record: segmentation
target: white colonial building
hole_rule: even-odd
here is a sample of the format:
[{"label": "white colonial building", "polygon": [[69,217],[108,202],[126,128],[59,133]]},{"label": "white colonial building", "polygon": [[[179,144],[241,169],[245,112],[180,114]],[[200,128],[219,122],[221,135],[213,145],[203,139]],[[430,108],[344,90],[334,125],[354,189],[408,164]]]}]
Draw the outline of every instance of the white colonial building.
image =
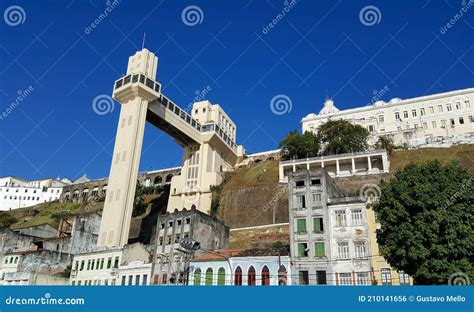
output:
[{"label": "white colonial building", "polygon": [[0,178],[0,211],[4,211],[8,210],[33,206],[41,203],[54,201],[60,198],[62,190],[66,183],[58,179],[47,179],[32,181],[28,181],[24,179],[12,176],[9,176]]},{"label": "white colonial building", "polygon": [[465,89],[408,99],[393,98],[388,102],[378,101],[373,104],[355,108],[340,110],[336,107],[332,99],[325,100],[324,106],[318,114],[311,113],[301,120],[303,133],[307,131],[316,132],[318,127],[329,120],[343,119],[367,128],[371,134],[371,143],[375,142],[378,137],[383,136],[392,137],[396,145],[406,145],[415,147],[428,146],[435,146],[445,144],[450,145],[456,143],[474,143],[474,88]]}]

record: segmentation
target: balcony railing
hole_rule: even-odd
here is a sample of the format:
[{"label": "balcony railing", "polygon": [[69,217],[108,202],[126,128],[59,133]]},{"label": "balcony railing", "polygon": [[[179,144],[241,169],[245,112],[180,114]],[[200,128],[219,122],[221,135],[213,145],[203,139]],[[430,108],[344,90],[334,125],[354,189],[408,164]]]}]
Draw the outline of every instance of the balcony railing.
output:
[{"label": "balcony railing", "polygon": [[[160,94],[157,100],[163,106],[168,110],[172,112],[195,129],[200,132],[215,132],[231,149],[235,151],[237,147],[235,143],[218,125],[213,123],[202,125],[184,110],[174,103],[168,98],[162,94]],[[115,81],[114,91],[131,83],[139,83],[143,84],[150,89],[156,92],[160,93],[161,85],[151,79],[146,77],[142,74],[132,74]]]}]

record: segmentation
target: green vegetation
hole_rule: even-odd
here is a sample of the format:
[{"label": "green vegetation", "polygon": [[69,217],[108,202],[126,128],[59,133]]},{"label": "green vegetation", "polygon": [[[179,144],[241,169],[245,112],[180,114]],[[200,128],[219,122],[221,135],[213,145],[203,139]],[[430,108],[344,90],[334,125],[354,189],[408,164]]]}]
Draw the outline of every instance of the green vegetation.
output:
[{"label": "green vegetation", "polygon": [[389,183],[382,183],[382,192],[379,202],[374,208],[381,228],[377,235],[381,253],[394,268],[402,270],[413,277],[416,284],[447,284],[450,276],[461,271],[470,278],[474,278],[474,264],[472,260],[472,250],[474,250],[474,177],[453,161],[445,165],[436,160],[419,165],[412,164],[395,174]]},{"label": "green vegetation", "polygon": [[302,136],[298,131],[294,130],[289,133],[280,143],[281,152],[281,156],[283,160],[307,158],[314,157],[318,155],[320,147],[320,144],[317,136],[311,132],[305,132]]},{"label": "green vegetation", "polygon": [[18,222],[17,218],[12,215],[8,213],[3,213],[1,214],[0,215],[0,229],[4,229],[9,227],[13,224],[17,222]]},{"label": "green vegetation", "polygon": [[378,149],[385,149],[387,152],[389,158],[391,157],[394,151],[396,146],[394,145],[393,140],[392,138],[384,136],[380,136],[375,146]]},{"label": "green vegetation", "polygon": [[220,185],[212,185],[210,188],[212,195],[211,202],[210,215],[213,216],[217,216],[219,211],[220,205],[220,201],[222,189],[222,184]]},{"label": "green vegetation", "polygon": [[367,142],[369,134],[368,130],[359,125],[355,125],[346,120],[330,120],[319,126],[317,130],[318,136],[321,146],[323,146],[322,154],[325,155],[339,154],[364,151],[369,147]]}]

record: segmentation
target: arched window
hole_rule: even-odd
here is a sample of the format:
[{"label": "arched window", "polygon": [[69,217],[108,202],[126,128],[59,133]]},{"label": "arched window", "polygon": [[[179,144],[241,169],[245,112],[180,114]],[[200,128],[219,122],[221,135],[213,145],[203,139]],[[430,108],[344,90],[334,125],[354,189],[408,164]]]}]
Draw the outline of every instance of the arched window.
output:
[{"label": "arched window", "polygon": [[154,183],[155,185],[159,184],[163,184],[162,183],[163,180],[161,176],[157,176],[156,178],[155,176]]},{"label": "arched window", "polygon": [[99,189],[97,186],[93,188],[92,191],[91,196],[95,198],[99,196]]},{"label": "arched window", "polygon": [[107,191],[107,185],[104,185],[102,188],[102,195],[105,196]]},{"label": "arched window", "polygon": [[65,194],[64,199],[65,197],[65,201],[69,201],[70,199],[70,193],[68,190]]},{"label": "arched window", "polygon": [[77,189],[75,190],[74,190],[72,198],[73,200],[77,200],[79,197],[79,190]]},{"label": "arched window", "polygon": [[278,271],[278,285],[282,286],[287,285],[287,271],[285,266],[283,265],[281,265]]},{"label": "arched window", "polygon": [[239,265],[235,270],[234,281],[234,285],[239,286],[243,285],[242,284],[242,270]]},{"label": "arched window", "polygon": [[88,197],[89,191],[88,187],[87,189],[86,187],[82,192],[82,198],[84,198],[84,199]]},{"label": "arched window", "polygon": [[171,182],[171,180],[173,176],[172,174],[168,174],[166,177],[165,183],[166,182],[167,183]]},{"label": "arched window", "polygon": [[194,285],[197,286],[201,285],[201,270],[202,269],[198,268],[194,271]]},{"label": "arched window", "polygon": [[218,272],[217,281],[217,285],[225,285],[225,270],[222,266],[221,268],[219,268]]},{"label": "arched window", "polygon": [[255,269],[252,265],[248,270],[248,285],[251,286],[256,285],[256,274]]},{"label": "arched window", "polygon": [[213,283],[213,272],[212,268],[208,268],[206,272],[205,279],[205,285],[208,286],[212,285]]},{"label": "arched window", "polygon": [[263,286],[271,285],[270,284],[270,273],[269,269],[266,265],[262,268],[261,275],[261,282]]},{"label": "arched window", "polygon": [[150,178],[146,178],[144,184],[147,188],[148,187],[151,186],[151,179]]}]

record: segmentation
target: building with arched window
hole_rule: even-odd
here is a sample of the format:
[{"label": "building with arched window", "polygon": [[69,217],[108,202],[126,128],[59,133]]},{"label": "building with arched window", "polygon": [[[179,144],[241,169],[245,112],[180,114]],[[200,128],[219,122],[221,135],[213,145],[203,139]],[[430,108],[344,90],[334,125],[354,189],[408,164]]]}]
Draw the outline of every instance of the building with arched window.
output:
[{"label": "building with arched window", "polygon": [[[226,285],[243,286],[254,285],[258,286],[277,285],[291,285],[291,269],[289,255],[273,256],[252,256],[252,254],[247,254],[244,256],[238,256],[244,251],[237,251],[219,250],[216,252],[223,256],[212,253],[202,253],[190,262],[190,268],[189,285]],[[202,277],[202,272],[206,272],[204,281]],[[225,256],[229,261],[224,258]]]}]

